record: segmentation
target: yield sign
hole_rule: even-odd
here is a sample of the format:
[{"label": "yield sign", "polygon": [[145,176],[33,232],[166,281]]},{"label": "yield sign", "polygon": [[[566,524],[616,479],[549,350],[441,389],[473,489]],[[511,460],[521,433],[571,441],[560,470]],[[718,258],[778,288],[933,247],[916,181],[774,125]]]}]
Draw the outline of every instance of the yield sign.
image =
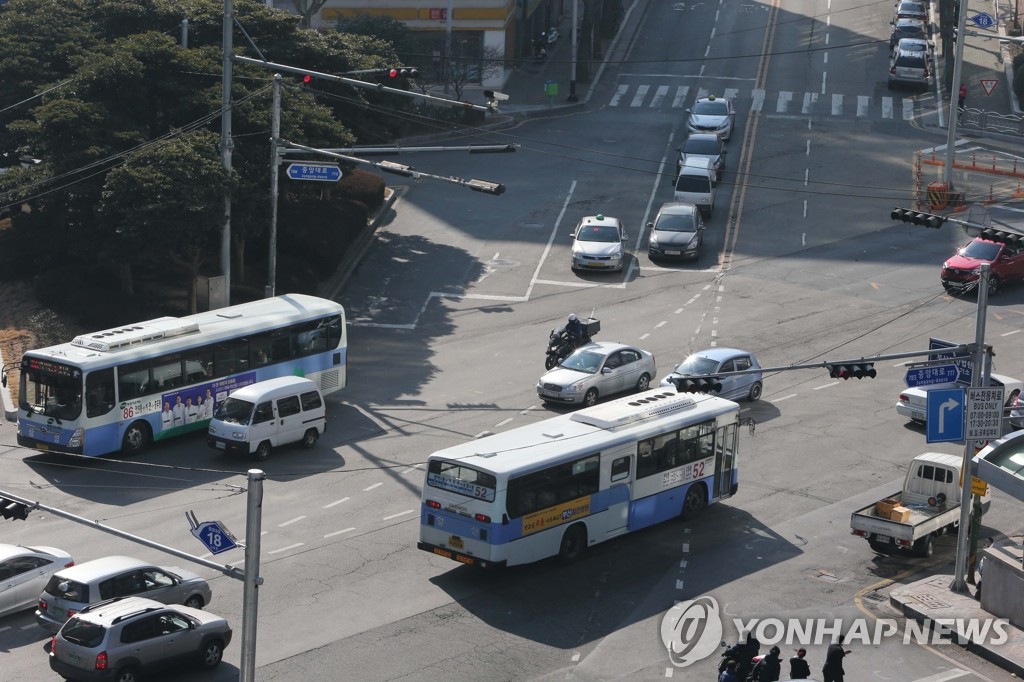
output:
[{"label": "yield sign", "polygon": [[999,81],[998,79],[980,79],[980,83],[984,90],[987,96],[991,94]]}]

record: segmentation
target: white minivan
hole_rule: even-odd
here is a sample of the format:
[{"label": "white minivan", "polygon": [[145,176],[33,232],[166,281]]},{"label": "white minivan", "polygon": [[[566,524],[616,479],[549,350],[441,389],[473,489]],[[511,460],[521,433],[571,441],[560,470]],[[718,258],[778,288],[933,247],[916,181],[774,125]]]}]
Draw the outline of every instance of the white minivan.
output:
[{"label": "white minivan", "polygon": [[220,404],[209,425],[208,443],[210,447],[231,453],[254,454],[258,460],[265,460],[273,447],[298,441],[306,448],[312,448],[326,428],[326,413],[322,394],[316,383],[306,378],[291,376],[263,381],[240,388],[232,393]]},{"label": "white minivan", "polygon": [[679,202],[690,203],[696,205],[705,217],[710,217],[714,207],[717,179],[712,160],[706,157],[686,158],[681,167],[675,183],[674,194],[674,201]]}]

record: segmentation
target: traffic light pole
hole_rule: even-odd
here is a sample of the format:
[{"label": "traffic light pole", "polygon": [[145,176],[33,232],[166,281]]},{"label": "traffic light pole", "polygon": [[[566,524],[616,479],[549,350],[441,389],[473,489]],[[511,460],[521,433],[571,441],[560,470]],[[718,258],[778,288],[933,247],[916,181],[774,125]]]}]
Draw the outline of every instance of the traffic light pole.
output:
[{"label": "traffic light pole", "polygon": [[[971,463],[974,455],[975,441],[971,439],[966,439],[961,470],[962,474],[960,508],[959,532],[957,537],[954,579],[950,589],[954,592],[966,593],[965,571],[968,558],[968,543],[971,527],[970,521],[972,488]],[[984,346],[988,292],[989,288],[990,263],[981,263],[977,290],[978,302],[976,325],[976,336],[973,360],[973,367],[971,387],[976,388],[988,385],[988,370],[989,364],[985,362],[985,354],[986,350]]]},{"label": "traffic light pole", "polygon": [[956,32],[954,64],[952,82],[949,87],[949,119],[947,129],[947,133],[945,169],[945,182],[947,186],[947,192],[953,191],[954,187],[952,174],[954,165],[954,157],[956,134],[958,119],[958,100],[960,83],[962,76],[963,48],[965,28],[968,11],[966,0],[959,0],[958,25]]}]

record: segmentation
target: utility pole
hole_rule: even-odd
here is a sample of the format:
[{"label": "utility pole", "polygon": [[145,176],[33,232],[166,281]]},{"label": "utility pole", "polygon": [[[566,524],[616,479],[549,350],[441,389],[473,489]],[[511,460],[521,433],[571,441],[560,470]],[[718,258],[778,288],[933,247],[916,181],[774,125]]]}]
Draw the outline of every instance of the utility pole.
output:
[{"label": "utility pole", "polygon": [[959,88],[962,76],[963,49],[967,12],[966,0],[960,0],[959,20],[956,32],[953,80],[949,87],[949,118],[947,130],[945,173],[946,192],[954,191],[953,177],[955,144],[958,119],[959,99]]},{"label": "utility pole", "polygon": [[[967,552],[970,529],[971,498],[972,494],[971,479],[971,465],[974,453],[975,440],[966,439],[961,470],[962,474],[959,531],[957,538],[954,580],[951,586],[953,592],[966,593],[965,572],[968,556]],[[978,302],[975,346],[973,350],[973,366],[971,387],[976,388],[989,385],[989,372],[984,343],[990,272],[991,267],[989,263],[982,263],[980,268],[977,292]]]},{"label": "utility pole", "polygon": [[269,298],[275,296],[276,286],[277,219],[279,190],[278,188],[280,160],[278,150],[278,146],[280,135],[280,119],[282,75],[275,72],[273,83],[272,108],[271,164],[270,173],[270,188],[271,216],[269,242],[268,270],[268,283],[264,297]]},{"label": "utility pole", "polygon": [[568,101],[573,102],[578,101],[578,97],[576,93],[577,66],[578,52],[577,18],[578,4],[579,0],[570,0],[572,5],[572,12],[570,36],[571,44],[571,71]]},{"label": "utility pole", "polygon": [[[220,142],[222,165],[226,173],[230,174],[232,170],[232,150],[233,152],[231,99],[233,44],[233,11],[232,0],[224,0],[222,28],[222,99],[221,138]],[[232,198],[230,192],[226,192],[224,199],[224,221],[221,233],[221,271],[224,278],[225,294],[224,305],[230,305],[231,277],[230,269],[231,253],[231,206]]]},{"label": "utility pole", "polygon": [[258,611],[258,589],[264,581],[259,575],[261,543],[263,484],[267,474],[260,469],[249,469],[248,474],[248,488],[243,597],[242,646],[240,666],[240,682],[254,682]]}]

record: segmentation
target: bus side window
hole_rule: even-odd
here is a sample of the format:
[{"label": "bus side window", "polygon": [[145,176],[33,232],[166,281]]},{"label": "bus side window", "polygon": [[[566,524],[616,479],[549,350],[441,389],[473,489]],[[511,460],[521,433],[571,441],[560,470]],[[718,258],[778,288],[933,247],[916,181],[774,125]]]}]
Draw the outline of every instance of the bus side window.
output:
[{"label": "bus side window", "polygon": [[630,471],[630,456],[625,456],[613,460],[611,467],[611,476],[610,480],[613,482],[628,479]]},{"label": "bus side window", "polygon": [[149,368],[142,365],[142,362],[134,365],[128,365],[118,368],[118,400],[122,401],[138,397],[144,395],[149,386]]},{"label": "bus side window", "polygon": [[86,376],[86,411],[87,417],[97,417],[108,413],[114,406],[114,372],[112,368],[92,372]]},{"label": "bus side window", "polygon": [[249,369],[248,352],[248,340],[243,338],[233,340],[218,344],[213,348],[214,360],[214,367],[213,376],[219,377],[226,376]]}]

